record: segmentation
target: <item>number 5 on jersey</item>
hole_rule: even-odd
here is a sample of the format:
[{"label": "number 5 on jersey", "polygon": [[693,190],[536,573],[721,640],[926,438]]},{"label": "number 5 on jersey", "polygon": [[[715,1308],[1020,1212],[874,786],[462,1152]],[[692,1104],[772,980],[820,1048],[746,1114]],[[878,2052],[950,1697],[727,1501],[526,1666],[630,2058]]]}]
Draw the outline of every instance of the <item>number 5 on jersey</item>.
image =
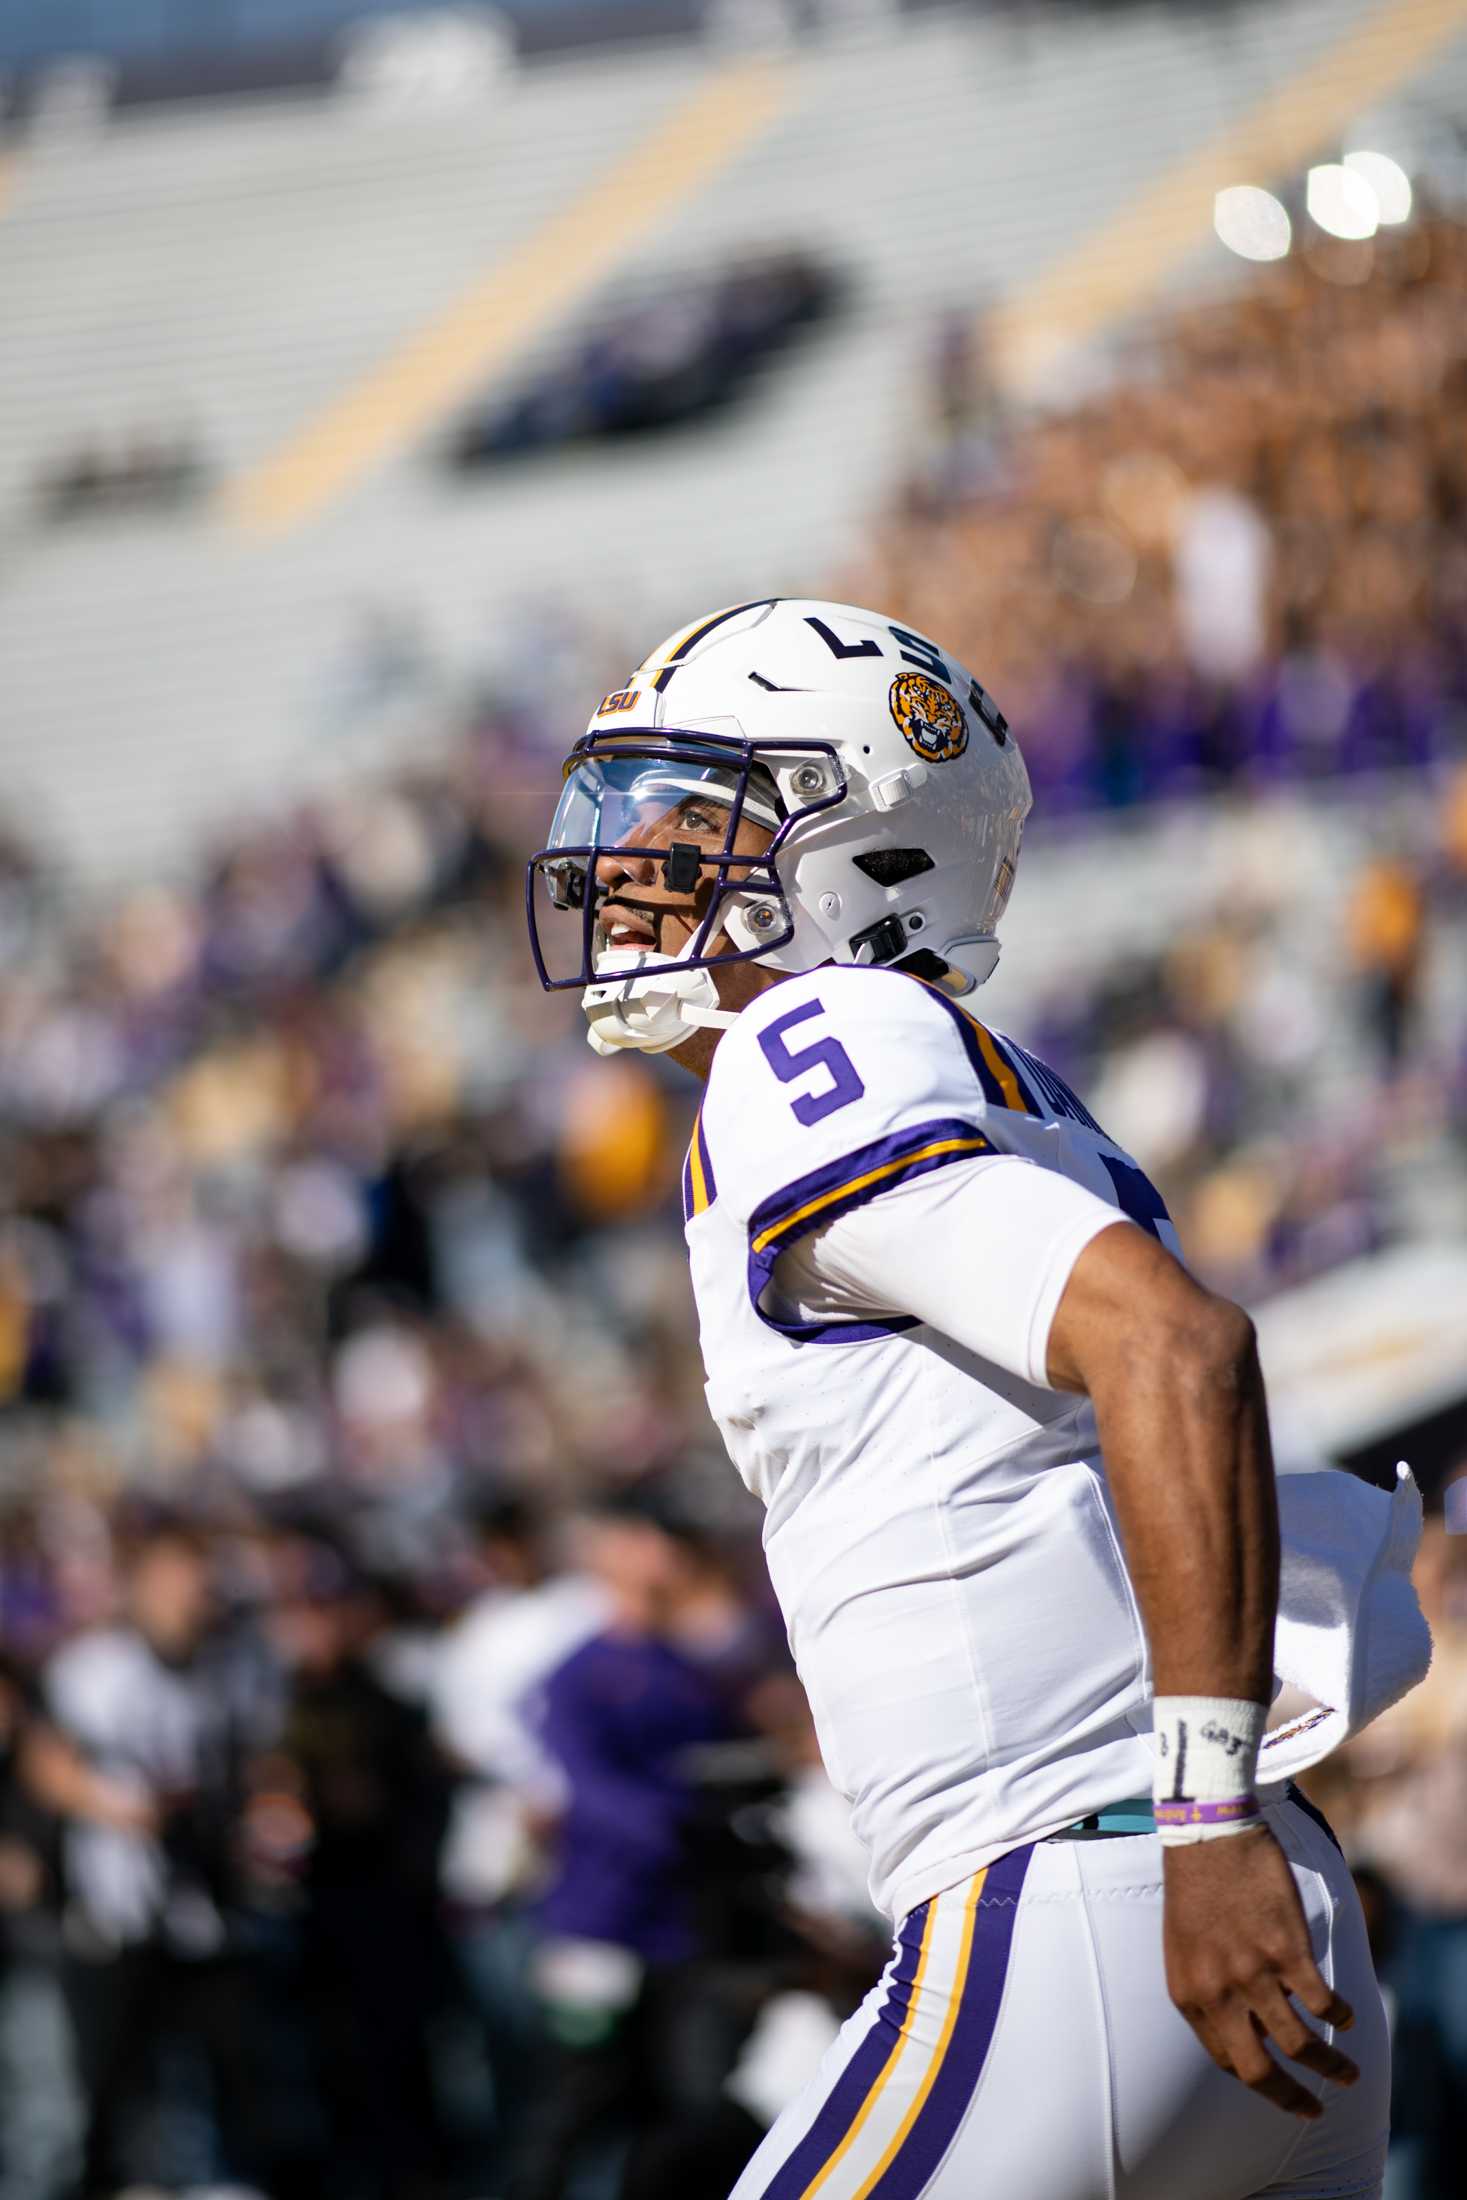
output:
[{"label": "number 5 on jersey", "polygon": [[793,1028],[825,1013],[820,1000],[813,998],[776,1020],[759,1034],[759,1045],[780,1083],[788,1084],[817,1069],[829,1076],[829,1086],[796,1096],[790,1104],[797,1121],[809,1127],[865,1096],[865,1087],[846,1050],[832,1037],[811,1038],[803,1046],[791,1047],[786,1036]]}]

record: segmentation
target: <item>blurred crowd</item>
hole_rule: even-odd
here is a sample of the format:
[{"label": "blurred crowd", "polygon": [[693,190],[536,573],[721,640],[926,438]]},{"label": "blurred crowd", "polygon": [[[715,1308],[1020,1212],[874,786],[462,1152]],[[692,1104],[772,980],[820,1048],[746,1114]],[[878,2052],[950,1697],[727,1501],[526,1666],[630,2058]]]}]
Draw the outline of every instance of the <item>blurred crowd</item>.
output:
[{"label": "blurred crowd", "polygon": [[222,1500],[186,1515],[48,1495],[0,1559],[6,1604],[23,1612],[25,1650],[0,1664],[0,2189],[8,2200],[165,2190],[358,2200],[722,2198],[745,2158],[882,1966],[886,1936],[865,1895],[864,1862],[824,1773],[747,1535],[704,1516],[696,1478],[663,1474],[556,1517],[518,1497],[485,1495],[414,1571],[374,1567],[345,1513]]},{"label": "blurred crowd", "polygon": [[1336,811],[1329,823],[1355,826],[1329,841],[1323,818],[1296,804],[1245,810],[1241,851],[1212,903],[1141,951],[1115,952],[1098,976],[1052,982],[1026,1010],[1023,1041],[1059,1069],[1116,1138],[1137,1154],[1164,1192],[1192,1264],[1216,1286],[1252,1305],[1381,1248],[1419,1237],[1467,1233],[1467,775],[1460,764],[1432,793],[1361,812]]},{"label": "blurred crowd", "polygon": [[660,277],[645,293],[602,305],[589,329],[538,368],[527,386],[506,399],[496,399],[460,429],[451,447],[453,463],[466,469],[571,443],[653,432],[698,419],[729,404],[778,354],[838,311],[844,287],[836,272],[815,255],[792,249],[744,257],[726,269],[694,276]]},{"label": "blurred crowd", "polygon": [[79,932],[22,842],[1,849],[0,1592],[6,1785],[0,1876],[8,1956],[0,2003],[0,2193],[14,2200],[149,2187],[380,2196],[717,2193],[880,1964],[882,1942],[771,1617],[741,1490],[713,1465],[673,1205],[690,1101],[642,1063],[598,1077],[573,1003],[546,1001],[525,965],[519,865],[555,766],[536,751],[533,818],[514,812],[515,723],[500,711],[437,765],[330,800],[232,842],[199,880],[139,889]]},{"label": "blurred crowd", "polygon": [[1424,1683],[1309,1776],[1309,1792],[1330,1817],[1355,1871],[1393,2031],[1393,2134],[1385,2200],[1446,2200],[1459,2189],[1467,2133],[1467,1743],[1467,1475],[1464,1471],[1446,1486],[1444,1516],[1428,1518],[1414,1577],[1434,1638],[1433,1661]]},{"label": "blurred crowd", "polygon": [[[524,948],[521,861],[549,816],[553,749],[516,749],[523,725],[492,710],[440,761],[317,802],[233,839],[201,877],[137,888],[79,929],[55,898],[53,878],[18,840],[0,849],[0,1473],[11,1487],[149,1485],[163,1494],[221,1484],[267,1494],[338,1486],[371,1511],[384,1555],[410,1562],[438,1519],[491,1471],[562,1496],[710,1446],[676,1200],[694,1088],[658,1059],[594,1060],[573,997],[541,993]],[[1388,811],[1337,810],[1341,873],[1310,858],[1310,819],[1257,804],[1246,816],[1247,870],[1220,883],[1216,903],[1076,977],[1063,956],[1013,1021],[1159,1181],[1200,1271],[1251,1302],[1385,1243],[1459,1225],[1467,1127],[1467,773],[1397,796]]]},{"label": "blurred crowd", "polygon": [[[594,1061],[572,996],[541,994],[523,947],[521,864],[545,826],[569,727],[505,693],[471,705],[416,764],[228,834],[202,867],[77,917],[23,835],[0,846],[0,2200],[147,2187],[542,2200],[716,2194],[880,1963],[880,1936],[777,1635],[741,1490],[712,1449],[678,1224],[677,1177],[694,1095],[659,1061]],[[1154,364],[1077,415],[1015,427],[989,392],[969,334],[945,340],[933,456],[851,589],[956,640],[1019,725],[1036,785],[1036,847],[1050,815],[1227,788],[1253,860],[1211,907],[1076,979],[1060,959],[1014,1025],[1157,1175],[1199,1269],[1252,1301],[1389,1241],[1460,1222],[1467,1121],[1467,776],[1463,766],[1463,232],[1432,219],[1360,262],[1272,269],[1238,301],[1180,322]],[[1411,2062],[1394,2200],[1436,2200],[1467,2086],[1467,1886],[1459,1885],[1464,1546],[1435,1530],[1427,1558],[1444,1651],[1415,1712],[1352,1754],[1337,1805],[1368,1879]],[[1277,780],[1332,778],[1309,807],[1340,864],[1320,863]]]},{"label": "blurred crowd", "polygon": [[1228,785],[1256,787],[1396,768],[1423,769],[1460,749],[1467,704],[1467,450],[1467,226],[1424,214],[1407,227],[1349,244],[1322,235],[1274,266],[1254,270],[1233,300],[1198,307],[1147,333],[1105,392],[1036,424],[1012,420],[999,399],[980,321],[955,317],[935,349],[925,442],[903,497],[845,582],[850,601],[883,603],[976,664],[1015,725],[1043,730],[1028,748],[1037,797],[1048,809],[1120,806]]},{"label": "blurred crowd", "polygon": [[[802,2086],[885,1960],[888,1931],[865,1894],[865,1860],[827,1776],[759,1566],[756,1523],[722,1514],[698,1473],[663,1470],[563,1509],[487,1493],[442,1536],[435,1560],[404,1572],[364,1559],[360,1523],[344,1509],[217,1496],[188,1513],[49,1493],[5,1537],[0,1582],[26,1648],[0,1658],[0,2192],[6,2200],[187,2193],[195,2200],[303,2200],[324,2190],[357,2200],[721,2200],[771,2121]],[[1427,1683],[1307,1780],[1354,1863],[1394,2027],[1396,2104],[1388,2200],[1451,2200],[1467,2135],[1467,1884],[1460,1836],[1467,1770],[1467,1536],[1430,1521],[1416,1575],[1437,1643]]]}]

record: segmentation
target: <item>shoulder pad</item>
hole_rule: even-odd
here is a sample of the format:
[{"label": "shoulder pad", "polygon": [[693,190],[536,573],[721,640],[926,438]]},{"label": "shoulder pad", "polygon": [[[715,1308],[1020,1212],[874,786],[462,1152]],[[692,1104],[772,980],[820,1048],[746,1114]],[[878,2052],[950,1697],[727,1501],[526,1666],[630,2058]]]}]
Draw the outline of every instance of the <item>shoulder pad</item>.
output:
[{"label": "shoulder pad", "polygon": [[997,1087],[985,1065],[975,1026],[944,995],[900,973],[830,965],[773,986],[748,1007],[720,1042],[690,1159],[691,1173],[728,1205],[744,1222],[788,1202],[797,1191],[814,1198],[862,1176],[877,1189],[922,1165],[993,1149],[990,1086]]}]

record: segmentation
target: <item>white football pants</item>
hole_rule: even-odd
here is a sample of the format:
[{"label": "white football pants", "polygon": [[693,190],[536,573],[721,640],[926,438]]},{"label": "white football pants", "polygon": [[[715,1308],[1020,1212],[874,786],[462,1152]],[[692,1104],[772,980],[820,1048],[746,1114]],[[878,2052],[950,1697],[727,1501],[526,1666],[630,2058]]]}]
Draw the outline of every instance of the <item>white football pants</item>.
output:
[{"label": "white football pants", "polygon": [[775,2123],[737,2184],[732,2200],[1260,2200],[1364,2200],[1381,2192],[1389,2107],[1389,2043],[1358,1902],[1344,1862],[1325,1831],[1290,1802],[1268,1806],[1268,1819],[1293,1866],[1320,1971],[1352,2004],[1356,2023],[1340,2040],[1362,2073],[1348,2092],[1291,2066],[1326,2107],[1313,2125],[1284,2114],[1217,2069],[1168,1998],[1163,1977],[1161,1847],[1154,1835],[1051,1841],[1017,1851],[918,1908],[902,1924],[887,1972],[842,2029],[814,2080]]}]

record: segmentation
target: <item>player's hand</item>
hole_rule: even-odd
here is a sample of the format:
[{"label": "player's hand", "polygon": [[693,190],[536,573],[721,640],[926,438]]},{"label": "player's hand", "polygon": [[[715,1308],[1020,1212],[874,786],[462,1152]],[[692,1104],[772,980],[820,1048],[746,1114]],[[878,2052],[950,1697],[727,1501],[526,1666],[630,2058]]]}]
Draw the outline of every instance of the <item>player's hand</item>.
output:
[{"label": "player's hand", "polygon": [[1359,2075],[1355,2064],[1311,2029],[1289,1997],[1326,2025],[1344,2029],[1353,2023],[1353,2011],[1323,1979],[1313,1959],[1306,1920],[1287,1860],[1270,1832],[1262,1827],[1238,1835],[1164,1849],[1164,1944],[1168,1993],[1219,2067],[1286,2112],[1311,2121],[1323,2113],[1319,2102],[1269,2051],[1270,2041],[1279,2054],[1335,2084],[1351,2086]]}]

